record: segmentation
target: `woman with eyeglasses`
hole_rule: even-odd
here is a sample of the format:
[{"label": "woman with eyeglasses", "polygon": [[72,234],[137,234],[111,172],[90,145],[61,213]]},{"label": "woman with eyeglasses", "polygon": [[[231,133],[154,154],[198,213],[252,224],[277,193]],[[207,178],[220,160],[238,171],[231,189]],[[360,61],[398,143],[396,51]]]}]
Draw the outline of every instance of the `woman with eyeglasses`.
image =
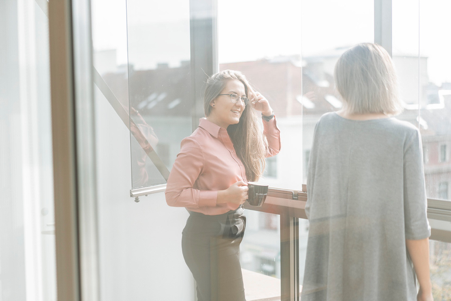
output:
[{"label": "woman with eyeglasses", "polygon": [[[302,294],[302,301],[349,301],[354,300],[377,301],[432,301],[432,295],[429,269],[428,238],[431,234],[427,216],[426,194],[420,131],[413,125],[393,117],[402,111],[403,106],[398,94],[397,76],[390,56],[384,48],[376,44],[366,43],[353,47],[341,56],[335,66],[335,83],[344,103],[342,111],[324,114],[315,126],[314,141],[310,155],[307,182],[307,201],[305,210],[309,220],[309,233]],[[419,290],[415,287],[418,280]]]},{"label": "woman with eyeglasses", "polygon": [[[257,181],[261,176],[265,165],[265,158],[276,155],[280,150],[280,135],[273,112],[266,98],[253,90],[244,76],[238,71],[226,70],[213,75],[207,82],[204,101],[205,118],[200,119],[199,127],[191,135],[182,141],[180,150],[169,177],[165,194],[168,205],[178,207],[185,207],[190,214],[182,235],[182,247],[184,258],[197,283],[197,295],[199,301],[238,301],[245,300],[243,281],[239,258],[239,247],[244,234],[246,223],[242,206],[247,198],[247,181]],[[263,127],[263,133],[257,116],[256,111],[261,112]]]}]

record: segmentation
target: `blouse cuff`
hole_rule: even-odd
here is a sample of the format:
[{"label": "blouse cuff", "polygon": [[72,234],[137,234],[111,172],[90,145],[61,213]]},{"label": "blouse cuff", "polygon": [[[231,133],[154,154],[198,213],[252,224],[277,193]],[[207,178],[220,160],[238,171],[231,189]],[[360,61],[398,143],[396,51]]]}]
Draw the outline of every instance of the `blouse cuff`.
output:
[{"label": "blouse cuff", "polygon": [[218,204],[216,204],[217,200],[217,191],[200,191],[199,197],[199,201],[198,203],[199,207],[214,207]]},{"label": "blouse cuff", "polygon": [[267,121],[264,118],[263,121],[264,133],[269,133],[267,134],[275,133],[279,133],[280,131],[277,126],[276,117],[275,115],[271,120]]}]

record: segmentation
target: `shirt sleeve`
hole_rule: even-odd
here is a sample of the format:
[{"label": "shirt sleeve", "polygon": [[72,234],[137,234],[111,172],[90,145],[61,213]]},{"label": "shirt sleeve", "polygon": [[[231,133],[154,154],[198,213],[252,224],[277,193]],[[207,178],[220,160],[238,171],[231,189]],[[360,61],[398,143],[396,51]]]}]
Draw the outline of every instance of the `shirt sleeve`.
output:
[{"label": "shirt sleeve", "polygon": [[205,207],[215,207],[217,199],[217,191],[210,191],[195,189],[194,186],[199,176],[201,175],[204,164],[203,154],[199,145],[191,137],[183,139],[180,152],[177,156],[168,179],[165,193],[166,201],[169,206],[178,207],[196,208]]},{"label": "shirt sleeve", "polygon": [[266,157],[271,157],[276,155],[280,152],[281,146],[280,135],[280,131],[277,126],[276,122],[276,118],[275,116],[269,121],[267,121],[263,119],[263,125],[264,129],[263,133],[265,136],[267,140],[268,144]]},{"label": "shirt sleeve", "polygon": [[427,219],[427,201],[425,185],[422,151],[422,146],[419,132],[416,129],[412,136],[407,139],[404,154],[404,209],[405,225],[406,239],[416,240],[426,238],[430,236],[431,232],[428,220]]}]

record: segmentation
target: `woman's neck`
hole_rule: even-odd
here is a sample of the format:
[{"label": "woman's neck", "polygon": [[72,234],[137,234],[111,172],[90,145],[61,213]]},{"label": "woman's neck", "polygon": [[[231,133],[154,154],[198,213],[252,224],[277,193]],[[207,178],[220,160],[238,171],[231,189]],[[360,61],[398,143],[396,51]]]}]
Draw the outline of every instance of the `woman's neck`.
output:
[{"label": "woman's neck", "polygon": [[222,123],[211,115],[205,118],[207,119],[207,120],[213,123],[226,130],[227,130],[228,124],[224,124]]},{"label": "woman's neck", "polygon": [[369,113],[363,114],[351,113],[344,111],[338,111],[337,114],[342,117],[347,119],[356,120],[366,120],[379,119],[388,118],[389,116],[383,113]]}]

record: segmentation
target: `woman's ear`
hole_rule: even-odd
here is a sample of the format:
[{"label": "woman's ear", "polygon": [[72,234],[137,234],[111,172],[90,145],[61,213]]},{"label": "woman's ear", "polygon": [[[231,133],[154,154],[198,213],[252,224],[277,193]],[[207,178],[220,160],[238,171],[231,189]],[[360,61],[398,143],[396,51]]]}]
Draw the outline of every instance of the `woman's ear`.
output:
[{"label": "woman's ear", "polygon": [[210,102],[210,106],[213,107],[215,107],[215,100],[214,100]]}]

